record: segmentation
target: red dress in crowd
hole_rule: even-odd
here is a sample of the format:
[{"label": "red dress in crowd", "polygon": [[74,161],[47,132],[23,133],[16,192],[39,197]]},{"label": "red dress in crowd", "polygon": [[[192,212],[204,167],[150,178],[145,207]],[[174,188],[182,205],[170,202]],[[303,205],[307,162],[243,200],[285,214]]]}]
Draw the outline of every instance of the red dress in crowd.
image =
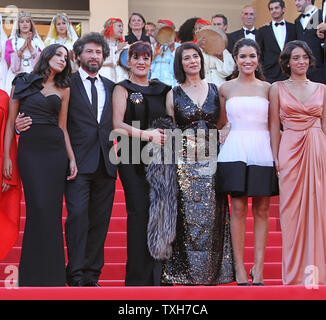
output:
[{"label": "red dress in crowd", "polygon": [[7,184],[11,186],[9,190],[3,193],[0,191],[0,260],[4,259],[17,240],[19,232],[20,210],[21,188],[21,184],[17,166],[17,146],[16,139],[13,140],[10,152],[13,167],[12,178],[11,180],[5,180],[2,174],[3,158],[3,149],[4,135],[8,111],[9,96],[2,90],[0,90],[0,131],[1,129],[0,138],[0,169],[1,186],[2,184],[3,178]]}]

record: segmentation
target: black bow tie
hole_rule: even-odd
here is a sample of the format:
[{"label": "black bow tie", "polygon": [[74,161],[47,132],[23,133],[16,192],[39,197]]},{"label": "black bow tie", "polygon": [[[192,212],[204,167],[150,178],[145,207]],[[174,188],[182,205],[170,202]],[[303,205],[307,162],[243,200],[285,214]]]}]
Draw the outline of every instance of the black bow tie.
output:
[{"label": "black bow tie", "polygon": [[279,25],[284,26],[285,25],[284,21],[280,22],[276,22],[275,24],[275,27],[278,27]]},{"label": "black bow tie", "polygon": [[305,14],[302,14],[302,16],[303,18],[308,17],[310,17],[312,15],[309,13]]},{"label": "black bow tie", "polygon": [[246,35],[251,34],[249,33],[254,34],[256,33],[256,30],[245,30]]}]

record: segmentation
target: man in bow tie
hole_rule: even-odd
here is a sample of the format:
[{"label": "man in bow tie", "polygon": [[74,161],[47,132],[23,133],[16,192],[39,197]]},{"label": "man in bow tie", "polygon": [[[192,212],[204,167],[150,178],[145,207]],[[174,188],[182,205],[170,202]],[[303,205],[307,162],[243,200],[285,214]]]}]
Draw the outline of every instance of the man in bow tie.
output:
[{"label": "man in bow tie", "polygon": [[317,32],[317,27],[323,22],[322,13],[323,12],[314,6],[315,0],[295,0],[297,11],[301,13],[295,21],[297,37],[298,40],[302,40],[306,42],[312,51],[314,56],[316,59],[316,67],[308,69],[307,77],[311,80],[317,82],[326,83],[326,79],[324,69],[324,54],[322,44],[323,41],[318,37]]},{"label": "man in bow tie", "polygon": [[241,14],[242,28],[239,30],[233,32],[228,35],[228,46],[227,48],[232,54],[233,50],[234,44],[239,40],[243,38],[250,38],[254,40],[256,40],[257,35],[257,31],[254,25],[256,20],[257,15],[256,10],[253,6],[249,5],[246,5],[243,9]]},{"label": "man in bow tie", "polygon": [[263,72],[268,82],[272,83],[276,81],[285,80],[286,76],[282,73],[279,62],[278,62],[280,54],[287,42],[294,40],[296,40],[296,30],[295,25],[284,20],[285,6],[284,0],[269,0],[268,7],[272,20],[269,24],[264,26],[259,29],[259,33],[257,37],[257,41],[261,48],[261,60],[263,68]]}]

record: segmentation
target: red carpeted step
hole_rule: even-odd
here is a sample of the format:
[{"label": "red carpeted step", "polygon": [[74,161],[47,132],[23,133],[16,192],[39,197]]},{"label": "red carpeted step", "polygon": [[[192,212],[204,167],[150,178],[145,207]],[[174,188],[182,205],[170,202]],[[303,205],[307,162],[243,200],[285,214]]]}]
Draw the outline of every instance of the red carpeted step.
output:
[{"label": "red carpeted step", "polygon": [[[99,280],[99,282],[98,282],[101,287],[124,287],[125,285],[125,281],[123,280]],[[269,286],[282,285],[282,280],[274,279],[267,279],[269,280],[264,280],[265,286]],[[8,287],[8,282],[6,285],[5,280],[0,280],[0,288],[4,287],[7,285]],[[235,282],[231,282],[233,283],[226,284],[223,286],[236,286],[236,284]],[[11,282],[10,280],[9,285],[12,289],[13,284],[12,280]],[[14,285],[17,286],[17,285],[18,284]]]},{"label": "red carpeted step", "polygon": [[[121,231],[123,232],[109,232],[107,237],[106,239],[105,246],[108,247],[126,247],[126,232]],[[267,247],[281,247],[282,243],[281,232],[269,232],[267,240]],[[246,238],[245,243],[246,247],[253,247],[254,245],[254,236],[253,232],[247,232],[246,234]],[[15,246],[20,247],[22,242],[23,232],[24,231],[20,231],[20,234],[17,242]]]},{"label": "red carpeted step", "polygon": [[[101,275],[100,280],[118,280],[123,281],[125,274],[125,263],[105,263]],[[266,262],[264,265],[264,280],[281,280],[282,265],[281,262]],[[18,263],[9,263],[11,264],[0,262],[0,279],[3,280],[8,276],[8,272],[11,274],[13,269],[9,269],[7,273],[5,272],[6,268],[10,268],[15,265],[18,269]],[[251,262],[246,262],[245,265],[247,272],[247,274],[254,264]]]},{"label": "red carpeted step", "polygon": [[[118,178],[111,220],[108,234],[105,244],[105,263],[102,274],[100,278],[100,284],[103,286],[123,286],[124,282],[126,255],[126,224],[127,218],[125,203],[125,197],[120,180]],[[268,236],[264,269],[265,285],[278,285],[282,284],[281,278],[282,240],[279,217],[279,197],[272,197],[270,209],[270,231]],[[21,221],[19,238],[15,246],[8,255],[5,260],[0,262],[0,287],[4,285],[4,280],[6,277],[5,268],[9,266],[18,266],[19,261],[24,227],[26,219],[25,216],[25,206],[24,199],[22,199],[21,208]],[[245,262],[247,273],[253,265],[254,249],[253,219],[251,209],[252,201],[249,197],[249,211],[246,225]],[[64,203],[63,210],[63,226],[66,219],[66,209]]]},{"label": "red carpeted step", "polygon": [[[126,247],[116,247],[110,246],[112,247],[105,247],[105,263],[125,263],[127,258],[126,251]],[[265,262],[277,262],[281,261],[282,247],[266,247]],[[15,263],[19,261],[20,257],[21,247],[14,247],[8,254],[6,258],[1,262],[10,264],[11,263]],[[247,262],[253,261],[254,257],[254,247],[246,247],[244,254],[244,260]]]},{"label": "red carpeted step", "polygon": [[[125,217],[113,216],[110,221],[109,232],[118,232],[125,231],[126,229],[127,218]],[[270,224],[269,228],[270,232],[280,231],[280,223],[278,218],[274,217],[270,217]],[[253,229],[254,220],[253,217],[247,217],[246,227],[246,231],[252,231]],[[20,224],[20,230],[23,231],[25,225],[26,217],[21,217]],[[66,218],[67,217],[63,217],[63,225],[64,225]]]},{"label": "red carpeted step", "polygon": [[[105,264],[102,271],[101,278],[102,279],[106,279],[119,280],[124,279],[125,271],[125,264],[123,263],[105,263]],[[281,278],[281,274],[282,266],[281,262],[266,262],[264,265],[264,279],[268,280],[269,279],[276,279],[280,280]],[[252,262],[244,264],[248,274],[251,267],[252,269],[253,264]]]},{"label": "red carpeted step", "polygon": [[[117,216],[127,216],[126,208],[125,204],[124,199],[119,199],[123,197],[122,196],[118,196],[119,200],[115,200],[113,205],[112,212],[112,217]],[[271,204],[270,209],[270,217],[279,217],[279,205],[277,204]],[[21,216],[25,216],[25,202],[21,201]],[[65,204],[63,206],[63,211],[62,213],[63,217],[67,217],[67,210]],[[248,217],[252,217],[253,216],[251,208],[251,203],[248,207]]]}]

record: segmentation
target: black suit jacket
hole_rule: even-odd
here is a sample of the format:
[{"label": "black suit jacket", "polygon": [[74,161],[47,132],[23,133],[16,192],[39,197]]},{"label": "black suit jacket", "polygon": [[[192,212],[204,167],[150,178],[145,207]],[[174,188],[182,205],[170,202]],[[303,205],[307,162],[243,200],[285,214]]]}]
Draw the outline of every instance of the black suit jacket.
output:
[{"label": "black suit jacket", "polygon": [[[324,36],[325,35],[323,42],[324,40],[324,64],[326,61],[326,32],[324,32]],[[322,3],[322,7],[321,9],[323,14],[324,5],[325,6],[326,4],[325,2],[326,0],[323,0]],[[326,21],[325,17],[322,17],[322,21],[323,20],[322,22],[325,22],[326,22]]]},{"label": "black suit jacket", "polygon": [[108,175],[115,178],[117,174],[116,166],[111,163],[109,159],[109,151],[113,146],[113,142],[108,140],[112,129],[112,92],[115,84],[106,78],[101,77],[106,91],[106,99],[101,118],[100,123],[97,122],[96,116],[93,111],[85,89],[80,76],[79,72],[74,72],[71,78],[70,97],[68,113],[67,127],[71,143],[76,160],[79,174],[85,174],[94,173],[98,167],[100,156],[100,152],[102,152],[106,168]]},{"label": "black suit jacket", "polygon": [[304,30],[300,21],[301,15],[295,20],[296,31],[298,40],[301,40],[306,42],[312,51],[313,54],[317,61],[316,68],[309,70],[308,74],[308,78],[313,81],[325,83],[325,77],[323,69],[324,59],[324,51],[321,45],[323,41],[317,37],[316,30],[317,25],[322,22],[322,11],[318,10],[310,19],[306,28]]},{"label": "black suit jacket", "polygon": [[[236,42],[241,39],[245,37],[244,30],[242,27],[241,29],[228,34],[228,44],[227,48],[229,52],[233,54],[233,48]],[[256,29],[255,28],[256,32],[255,35],[257,41],[257,38],[259,31]]]},{"label": "black suit jacket", "polygon": [[[263,68],[263,72],[265,76],[267,81],[271,83],[275,81],[284,80],[287,78],[282,72],[279,63],[279,58],[281,51],[272,28],[272,21],[268,26],[264,26],[259,29],[258,35],[256,39],[261,49],[261,61]],[[296,28],[294,24],[286,22],[286,36],[285,43],[296,40]]]}]

